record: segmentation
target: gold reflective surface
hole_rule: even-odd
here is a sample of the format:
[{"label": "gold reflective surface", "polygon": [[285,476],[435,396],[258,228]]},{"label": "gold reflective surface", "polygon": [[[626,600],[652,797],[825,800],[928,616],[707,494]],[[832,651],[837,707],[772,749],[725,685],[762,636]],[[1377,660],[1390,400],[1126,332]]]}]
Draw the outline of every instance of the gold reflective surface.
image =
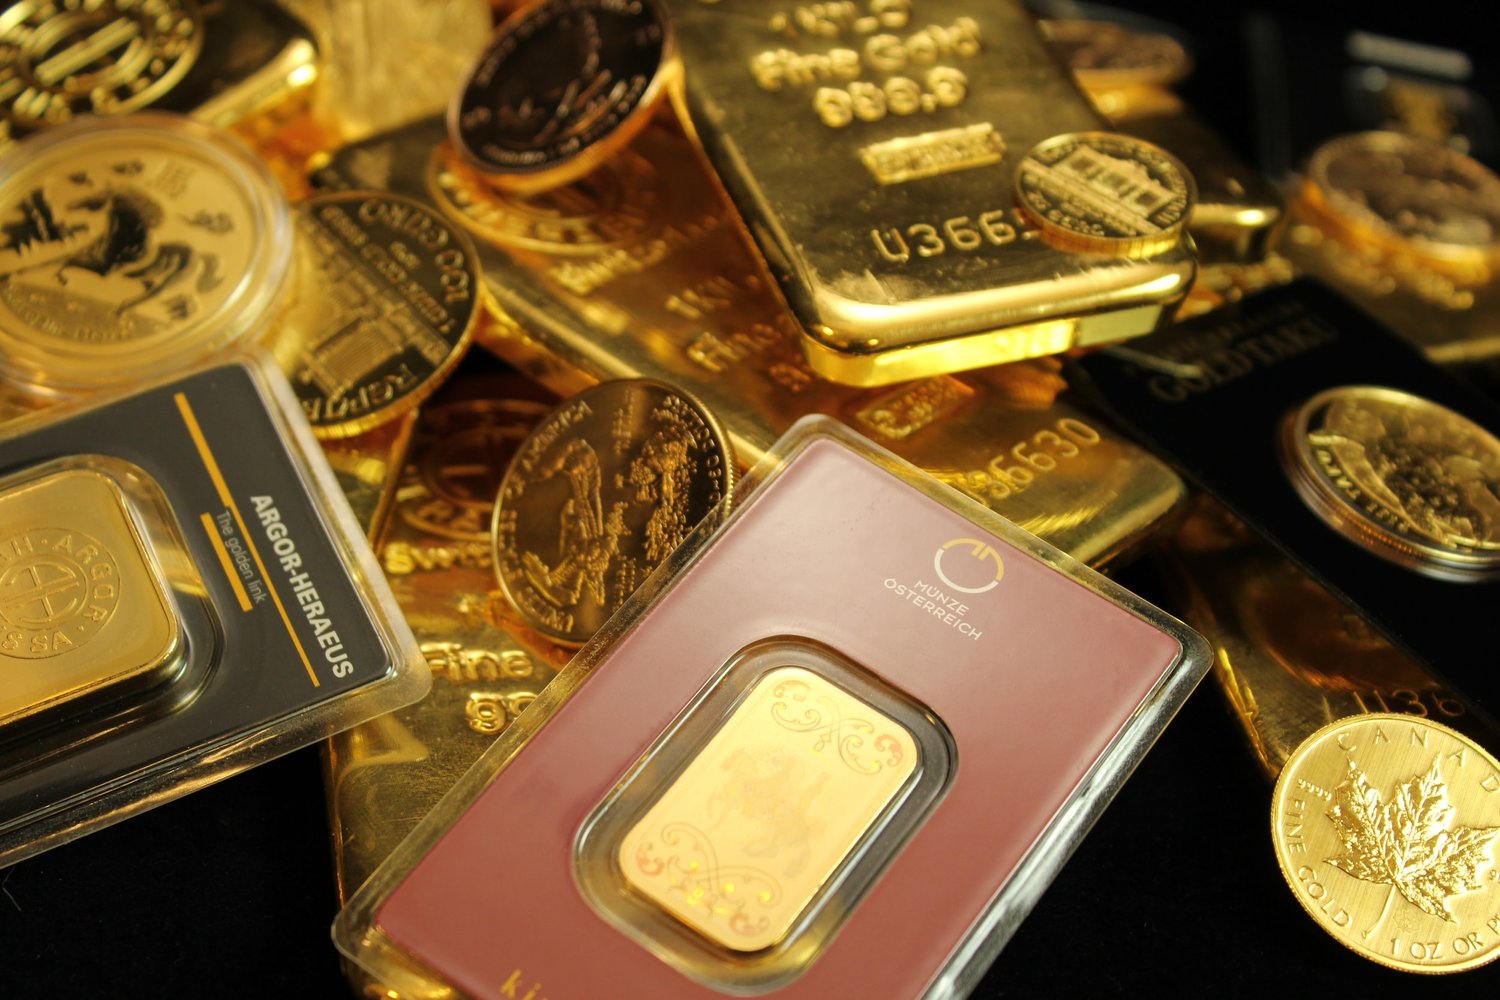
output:
[{"label": "gold reflective surface", "polygon": [[1311,510],[1342,535],[1384,557],[1430,575],[1461,580],[1492,576],[1500,571],[1500,441],[1479,425],[1442,406],[1402,391],[1366,386],[1348,386],[1321,392],[1287,419],[1283,436],[1283,454],[1289,478]]},{"label": "gold reflective surface", "polygon": [[1496,878],[1496,848],[1500,841],[1500,764],[1480,746],[1460,734],[1431,721],[1400,715],[1373,715],[1343,720],[1318,731],[1296,750],[1276,784],[1271,819],[1276,858],[1294,895],[1314,921],[1341,943],[1366,958],[1400,970],[1427,973],[1455,972],[1480,966],[1500,955],[1500,938],[1494,930],[1500,908],[1500,878]]},{"label": "gold reflective surface", "polygon": [[1218,505],[1202,497],[1194,501],[1170,543],[1159,551],[1178,594],[1181,617],[1214,644],[1216,676],[1260,763],[1272,779],[1279,773],[1294,749],[1320,727],[1347,716],[1372,713],[1401,713],[1439,720],[1490,746],[1500,746],[1500,734],[1473,713],[1459,695],[1433,678],[1420,664],[1391,645],[1359,616]]},{"label": "gold reflective surface", "polygon": [[[492,504],[509,455],[550,407],[537,399],[537,391],[512,374],[474,375],[463,370],[423,409],[405,469],[393,478],[400,484],[378,550],[382,569],[435,674],[432,690],[424,700],[333,737],[327,744],[327,782],[341,901],[351,894],[505,727],[533,700],[569,655],[519,626],[495,586],[490,529]],[[449,995],[436,986],[431,996]]]},{"label": "gold reflective surface", "polygon": [[369,431],[350,437],[322,441],[321,446],[340,488],[365,536],[373,540],[380,537],[400,482],[418,415],[414,409]]},{"label": "gold reflective surface", "polygon": [[126,498],[110,478],[98,473],[69,469],[6,489],[0,496],[0,729],[121,686],[139,687],[162,681],[177,669],[181,631],[163,583],[128,512]]},{"label": "gold reflective surface", "polygon": [[649,377],[684,389],[703,402],[725,427],[738,460],[751,465],[797,419],[812,412],[831,415],[1080,559],[1099,565],[1133,545],[1175,505],[1185,492],[1180,479],[1162,463],[1059,396],[1067,386],[1050,362],[1030,362],[864,390],[827,383],[809,369],[799,350],[797,329],[742,230],[732,224],[727,204],[681,133],[664,123],[645,132],[631,150],[580,183],[527,200],[488,191],[441,149],[441,125],[419,126],[346,147],[315,178],[326,186],[387,186],[402,193],[431,186],[431,197],[475,232],[488,291],[504,313],[475,332],[477,340],[562,396],[609,378]]},{"label": "gold reflective surface", "polygon": [[1093,131],[1104,123],[1046,49],[1029,15],[1013,0],[976,5],[947,0],[830,5],[808,24],[752,0],[675,0],[672,11],[684,64],[686,112],[703,147],[775,274],[797,320],[810,365],[826,378],[849,384],[877,385],[1037,356],[1148,332],[1186,291],[1195,270],[1191,250],[1179,242],[1147,258],[1123,259],[1056,249],[1018,215],[1011,195],[1021,157],[1040,142],[1060,133]]},{"label": "gold reflective surface", "polygon": [[[810,670],[784,666],[760,676],[727,719],[624,837],[616,857],[626,884],[714,943],[735,952],[756,952],[783,940],[833,872],[842,864],[918,766],[918,750],[910,733],[899,723]],[[859,741],[842,739],[845,728],[866,735]]]}]

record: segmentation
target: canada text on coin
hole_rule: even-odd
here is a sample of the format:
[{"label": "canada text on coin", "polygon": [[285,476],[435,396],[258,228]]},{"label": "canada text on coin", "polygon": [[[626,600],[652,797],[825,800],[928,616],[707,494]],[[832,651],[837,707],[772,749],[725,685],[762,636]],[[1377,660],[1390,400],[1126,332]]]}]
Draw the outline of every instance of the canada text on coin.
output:
[{"label": "canada text on coin", "polygon": [[379,192],[346,192],[315,197],[301,206],[297,221],[299,273],[295,304],[282,319],[277,345],[306,416],[320,437],[341,437],[360,433],[408,411],[434,391],[463,355],[480,312],[479,262],[469,237],[432,209],[415,200]]},{"label": "canada text on coin", "polygon": [[1478,580],[1500,574],[1500,442],[1491,432],[1452,410],[1417,396],[1389,388],[1346,385],[1315,395],[1289,417],[1283,435],[1283,459],[1294,486],[1311,509],[1331,527],[1378,555],[1437,577]]},{"label": "canada text on coin", "polygon": [[0,14],[0,144],[34,129],[66,123],[82,115],[115,115],[142,108],[170,90],[194,64],[203,45],[203,22],[194,0],[24,0]]},{"label": "canada text on coin", "polygon": [[1274,789],[1271,821],[1275,855],[1288,886],[1314,921],[1337,940],[1368,959],[1405,971],[1439,973],[1475,968],[1500,956],[1500,875],[1495,854],[1500,842],[1500,763],[1476,743],[1446,727],[1416,715],[1374,714],[1345,718],[1314,733],[1291,754]]},{"label": "canada text on coin", "polygon": [[1393,132],[1367,132],[1334,139],[1317,148],[1307,164],[1308,191],[1342,222],[1356,226],[1360,231],[1424,256],[1457,262],[1492,261],[1500,254],[1500,178],[1474,159],[1434,142]]},{"label": "canada text on coin", "polygon": [[556,641],[577,645],[586,641],[651,572],[733,489],[734,467],[726,436],[714,418],[697,401],[662,383],[636,379],[602,383],[565,402],[544,419],[519,448],[502,482],[494,512],[495,573],[507,598],[529,625]]},{"label": "canada text on coin", "polygon": [[97,540],[79,531],[49,526],[20,531],[0,541],[0,656],[28,659],[43,658],[75,650],[95,636],[113,616],[119,601],[120,574],[113,555]]},{"label": "canada text on coin", "polygon": [[1197,195],[1190,173],[1172,155],[1149,143],[1129,136],[1105,132],[1059,134],[1038,144],[1022,159],[1015,183],[1018,202],[1046,239],[1065,249],[1130,256],[1154,254],[1177,243]]},{"label": "canada text on coin", "polygon": [[534,191],[568,182],[603,162],[646,124],[672,62],[668,22],[655,0],[542,0],[507,19],[499,28],[449,107],[449,134],[456,147],[496,183]]}]

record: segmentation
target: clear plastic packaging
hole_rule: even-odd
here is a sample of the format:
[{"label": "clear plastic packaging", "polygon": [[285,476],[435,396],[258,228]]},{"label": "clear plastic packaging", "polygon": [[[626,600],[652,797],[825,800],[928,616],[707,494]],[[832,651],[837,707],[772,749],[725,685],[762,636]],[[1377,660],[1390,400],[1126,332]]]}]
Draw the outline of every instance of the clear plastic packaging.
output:
[{"label": "clear plastic packaging", "polygon": [[12,422],[0,430],[0,865],[9,864],[417,699],[427,690],[429,672],[281,374],[260,355],[217,362],[129,393],[104,393]]},{"label": "clear plastic packaging", "polygon": [[680,998],[730,995],[944,997],[967,993],[1207,667],[1209,651],[1197,634],[1094,572],[828,419],[798,423],[751,473],[746,498],[700,527],[604,627],[351,900],[333,928],[340,949],[393,990],[421,996],[439,982],[470,997],[623,995]]}]

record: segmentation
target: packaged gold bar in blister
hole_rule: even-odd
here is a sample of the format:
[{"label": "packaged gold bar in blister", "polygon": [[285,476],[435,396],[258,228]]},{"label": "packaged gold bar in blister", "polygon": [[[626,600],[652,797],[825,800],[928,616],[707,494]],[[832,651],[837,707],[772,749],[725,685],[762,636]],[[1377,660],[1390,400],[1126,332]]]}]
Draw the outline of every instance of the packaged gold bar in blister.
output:
[{"label": "packaged gold bar in blister", "polygon": [[268,357],[238,355],[130,391],[105,391],[8,424],[0,434],[0,759],[0,861],[10,863],[115,822],[412,700],[427,690],[428,671],[285,383]]},{"label": "packaged gold bar in blister", "polygon": [[483,263],[485,286],[506,316],[477,334],[481,342],[564,396],[603,379],[645,377],[670,384],[701,400],[723,425],[740,462],[751,463],[795,420],[812,412],[836,416],[939,478],[1086,561],[1100,564],[1130,547],[1160,521],[1182,496],[1182,483],[1167,467],[1058,395],[1066,385],[1047,362],[1030,362],[867,389],[834,385],[810,370],[798,347],[799,330],[690,143],[667,121],[652,126],[632,146],[583,180],[536,196],[497,191],[447,145],[442,123],[428,121],[340,149],[314,176],[323,188],[372,187],[426,198],[472,231]]},{"label": "packaged gold bar in blister", "polygon": [[1028,13],[1014,0],[973,5],[950,0],[876,0],[801,8],[805,17],[753,0],[673,0],[670,13],[683,61],[684,115],[765,257],[794,315],[801,344],[813,369],[831,380],[856,385],[878,385],[1044,355],[1148,333],[1164,320],[1191,283],[1195,267],[1191,244],[1177,237],[1194,201],[1191,176],[1171,156],[1140,140],[1094,137],[1106,124],[1050,54]]}]

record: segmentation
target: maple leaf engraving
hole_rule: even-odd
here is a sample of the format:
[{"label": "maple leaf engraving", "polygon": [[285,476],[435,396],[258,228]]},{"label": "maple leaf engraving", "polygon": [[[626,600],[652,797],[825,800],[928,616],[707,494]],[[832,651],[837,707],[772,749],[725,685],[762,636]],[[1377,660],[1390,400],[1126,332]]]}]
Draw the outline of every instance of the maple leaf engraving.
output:
[{"label": "maple leaf engraving", "polygon": [[1435,757],[1431,769],[1397,785],[1388,804],[1351,758],[1345,779],[1334,789],[1333,804],[1326,815],[1333,824],[1344,853],[1325,861],[1357,879],[1392,886],[1403,898],[1430,915],[1457,922],[1446,903],[1449,896],[1482,888],[1478,872],[1491,861],[1490,848],[1500,836],[1500,828],[1449,827],[1454,813],[1440,769],[1440,758]]}]

